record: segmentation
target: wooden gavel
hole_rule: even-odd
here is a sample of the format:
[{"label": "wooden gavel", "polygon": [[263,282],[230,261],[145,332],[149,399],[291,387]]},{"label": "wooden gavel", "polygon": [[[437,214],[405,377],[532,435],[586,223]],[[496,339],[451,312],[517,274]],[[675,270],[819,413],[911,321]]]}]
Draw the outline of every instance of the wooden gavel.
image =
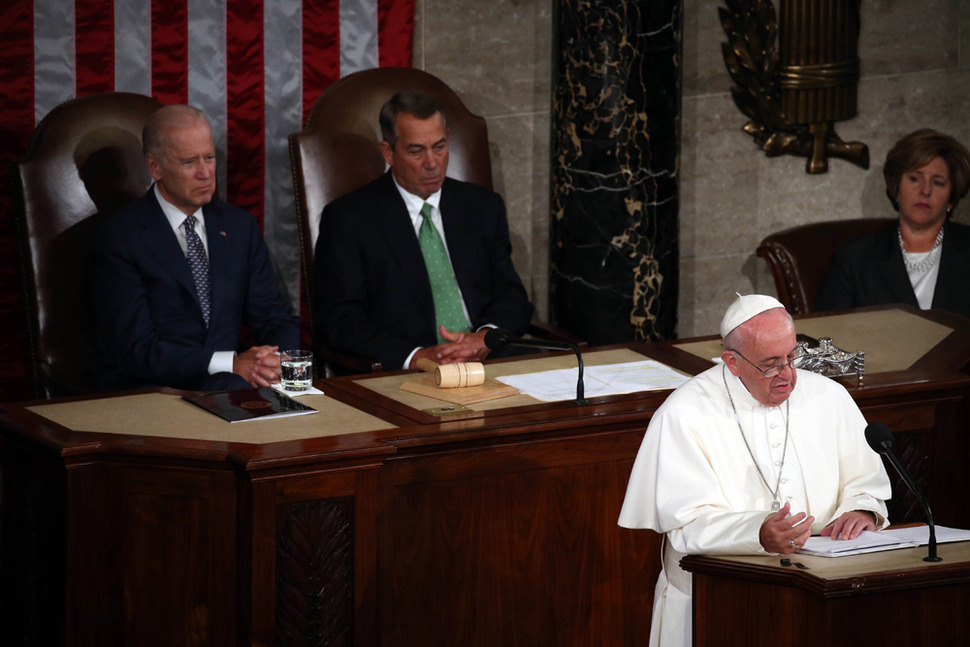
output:
[{"label": "wooden gavel", "polygon": [[440,365],[426,358],[422,358],[417,361],[417,366],[420,370],[434,374],[435,384],[440,388],[455,388],[479,386],[484,384],[485,378],[484,365],[479,362],[456,363]]}]

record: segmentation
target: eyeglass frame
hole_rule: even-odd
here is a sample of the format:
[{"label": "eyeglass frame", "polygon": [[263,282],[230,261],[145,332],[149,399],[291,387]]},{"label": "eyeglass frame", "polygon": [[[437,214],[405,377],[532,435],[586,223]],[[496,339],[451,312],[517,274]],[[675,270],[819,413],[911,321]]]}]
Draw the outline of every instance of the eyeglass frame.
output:
[{"label": "eyeglass frame", "polygon": [[[788,361],[763,369],[756,365],[735,349],[727,349],[731,352],[736,354],[747,362],[762,374],[765,379],[772,379],[780,375],[787,367],[791,367],[794,371],[793,363],[800,357],[797,354]],[[788,354],[796,353],[797,347]],[[768,372],[772,372],[771,376]]]}]

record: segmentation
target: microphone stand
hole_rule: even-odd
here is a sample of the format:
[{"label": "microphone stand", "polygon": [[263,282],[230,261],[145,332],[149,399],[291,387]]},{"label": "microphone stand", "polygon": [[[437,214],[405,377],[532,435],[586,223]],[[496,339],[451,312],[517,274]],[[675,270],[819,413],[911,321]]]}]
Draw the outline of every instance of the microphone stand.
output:
[{"label": "microphone stand", "polygon": [[885,448],[884,456],[886,455],[897,472],[903,479],[912,492],[923,509],[927,522],[929,531],[928,554],[923,560],[929,562],[938,562],[943,560],[937,554],[937,542],[935,530],[935,526],[930,508],[922,493],[905,470],[894,452],[889,448]]},{"label": "microphone stand", "polygon": [[486,333],[485,342],[486,346],[494,350],[507,346],[513,346],[546,350],[572,350],[576,356],[578,367],[578,377],[575,404],[584,405],[589,403],[584,396],[584,384],[583,380],[584,364],[582,356],[577,346],[571,343],[542,340],[526,340],[513,338],[506,330],[494,329]]},{"label": "microphone stand", "polygon": [[938,562],[943,560],[937,554],[937,544],[935,526],[930,508],[924,496],[901,462],[892,449],[892,433],[884,423],[876,421],[866,426],[865,437],[867,442],[873,450],[882,455],[886,456],[896,471],[916,498],[923,510],[927,521],[929,534],[928,549],[928,554],[923,560],[929,562]]}]

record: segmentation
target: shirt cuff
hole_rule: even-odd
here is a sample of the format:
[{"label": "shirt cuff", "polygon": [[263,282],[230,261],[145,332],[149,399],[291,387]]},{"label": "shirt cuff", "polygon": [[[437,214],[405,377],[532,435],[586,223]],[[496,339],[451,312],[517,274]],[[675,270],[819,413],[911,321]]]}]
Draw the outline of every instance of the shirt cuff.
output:
[{"label": "shirt cuff", "polygon": [[213,353],[208,366],[208,374],[213,375],[223,372],[233,373],[233,360],[236,354],[234,351],[218,351]]},{"label": "shirt cuff", "polygon": [[401,369],[405,370],[409,370],[411,360],[417,351],[423,348],[419,346],[414,348],[406,358]]}]

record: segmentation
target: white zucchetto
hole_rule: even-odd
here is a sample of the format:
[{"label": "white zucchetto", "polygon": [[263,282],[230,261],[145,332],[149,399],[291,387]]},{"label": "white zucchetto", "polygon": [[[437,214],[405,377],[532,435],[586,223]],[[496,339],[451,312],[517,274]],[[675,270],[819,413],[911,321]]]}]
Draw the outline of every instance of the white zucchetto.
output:
[{"label": "white zucchetto", "polygon": [[757,315],[774,308],[784,308],[783,304],[773,297],[755,294],[742,296],[738,293],[738,297],[726,311],[720,325],[720,335],[723,340],[733,329]]}]

